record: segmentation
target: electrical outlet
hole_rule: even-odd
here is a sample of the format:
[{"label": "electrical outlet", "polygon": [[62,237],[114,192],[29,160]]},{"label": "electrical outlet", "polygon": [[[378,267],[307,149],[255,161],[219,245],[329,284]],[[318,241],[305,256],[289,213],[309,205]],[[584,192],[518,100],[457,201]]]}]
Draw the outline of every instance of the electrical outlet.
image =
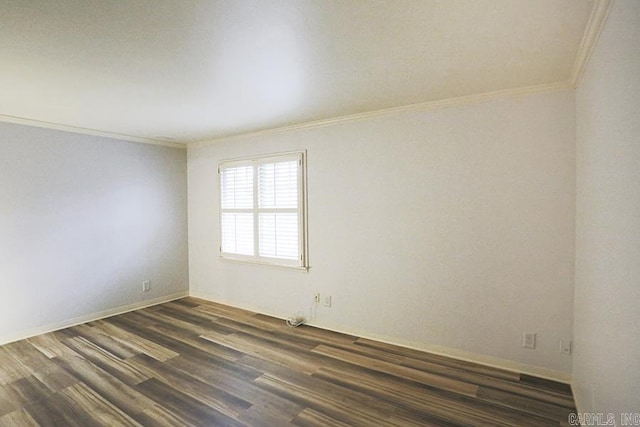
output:
[{"label": "electrical outlet", "polygon": [[142,290],[145,292],[150,291],[151,287],[150,282],[149,280],[146,280],[142,282]]},{"label": "electrical outlet", "polygon": [[571,355],[572,349],[572,344],[571,340],[560,340],[560,346],[559,350],[560,354],[569,355]]},{"label": "electrical outlet", "polygon": [[522,347],[524,348],[535,349],[536,343],[536,334],[534,333],[530,333],[525,332],[523,335]]},{"label": "electrical outlet", "polygon": [[320,293],[315,293],[314,296],[314,303],[319,304],[320,302]]},{"label": "electrical outlet", "polygon": [[330,296],[326,296],[324,300],[324,306],[327,307],[332,307],[332,296],[328,295]]}]

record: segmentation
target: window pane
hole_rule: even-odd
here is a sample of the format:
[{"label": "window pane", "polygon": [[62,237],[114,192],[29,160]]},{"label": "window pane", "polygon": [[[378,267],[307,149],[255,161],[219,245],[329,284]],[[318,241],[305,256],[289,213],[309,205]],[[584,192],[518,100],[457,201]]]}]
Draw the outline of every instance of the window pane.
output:
[{"label": "window pane", "polygon": [[299,256],[298,217],[297,213],[259,213],[259,246],[260,256],[296,260]]},{"label": "window pane", "polygon": [[249,166],[238,166],[225,168],[221,170],[221,205],[223,209],[230,209],[253,208],[253,168],[250,164]]},{"label": "window pane", "polygon": [[233,253],[245,255],[254,255],[254,245],[253,214],[249,213],[222,213],[221,218],[221,238],[222,252],[229,253]]},{"label": "window pane", "polygon": [[260,208],[298,208],[298,160],[280,162],[260,164],[258,168],[258,199]]}]

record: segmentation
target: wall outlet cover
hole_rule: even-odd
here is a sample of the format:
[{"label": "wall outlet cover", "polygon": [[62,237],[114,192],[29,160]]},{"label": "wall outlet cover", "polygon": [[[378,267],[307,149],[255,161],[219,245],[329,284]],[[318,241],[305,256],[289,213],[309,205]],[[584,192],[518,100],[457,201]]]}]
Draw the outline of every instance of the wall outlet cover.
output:
[{"label": "wall outlet cover", "polygon": [[522,347],[524,348],[535,349],[536,343],[536,334],[534,333],[529,333],[525,332],[524,334],[523,332],[523,338]]}]

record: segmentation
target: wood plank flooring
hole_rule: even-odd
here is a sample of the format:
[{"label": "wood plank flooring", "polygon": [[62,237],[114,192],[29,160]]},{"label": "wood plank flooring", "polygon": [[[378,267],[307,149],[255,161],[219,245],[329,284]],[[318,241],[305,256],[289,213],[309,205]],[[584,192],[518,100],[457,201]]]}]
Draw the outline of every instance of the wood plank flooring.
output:
[{"label": "wood plank flooring", "polygon": [[424,426],[567,426],[568,415],[576,409],[569,386],[555,382],[306,326],[289,329],[282,320],[193,298],[179,300],[42,335],[0,347],[0,426]]}]

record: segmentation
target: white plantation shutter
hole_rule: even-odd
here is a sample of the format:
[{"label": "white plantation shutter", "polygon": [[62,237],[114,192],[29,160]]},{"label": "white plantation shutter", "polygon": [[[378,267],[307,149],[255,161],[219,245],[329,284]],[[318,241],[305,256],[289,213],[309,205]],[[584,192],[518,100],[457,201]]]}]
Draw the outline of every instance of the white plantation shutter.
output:
[{"label": "white plantation shutter", "polygon": [[221,170],[221,178],[222,196],[221,205],[223,209],[252,209],[253,205],[253,165],[248,165],[225,168]]},{"label": "white plantation shutter", "polygon": [[254,256],[253,205],[254,201],[253,166],[249,164],[235,166],[221,169],[220,173],[221,195],[221,252],[232,253]]},{"label": "white plantation shutter", "polygon": [[288,161],[283,161],[275,163],[263,163],[258,165],[258,181],[259,207],[263,209],[274,208],[291,208],[296,209],[298,205],[298,163],[296,159]]},{"label": "white plantation shutter", "polygon": [[254,245],[253,214],[241,213],[223,213],[221,217],[222,231],[222,252],[231,253],[235,253],[245,255],[254,255]]},{"label": "white plantation shutter", "polygon": [[298,198],[298,160],[294,158],[273,163],[258,163],[258,203],[260,251],[259,256],[296,260],[299,256]]},{"label": "white plantation shutter", "polygon": [[306,251],[304,215],[304,153],[285,154],[233,162],[222,162],[219,168],[221,204],[220,220],[221,224],[221,240],[220,249],[222,257],[296,267],[306,267]]},{"label": "white plantation shutter", "polygon": [[259,235],[260,243],[260,256],[296,260],[299,256],[298,218],[296,214],[284,213],[259,213],[259,223],[260,231]]}]

